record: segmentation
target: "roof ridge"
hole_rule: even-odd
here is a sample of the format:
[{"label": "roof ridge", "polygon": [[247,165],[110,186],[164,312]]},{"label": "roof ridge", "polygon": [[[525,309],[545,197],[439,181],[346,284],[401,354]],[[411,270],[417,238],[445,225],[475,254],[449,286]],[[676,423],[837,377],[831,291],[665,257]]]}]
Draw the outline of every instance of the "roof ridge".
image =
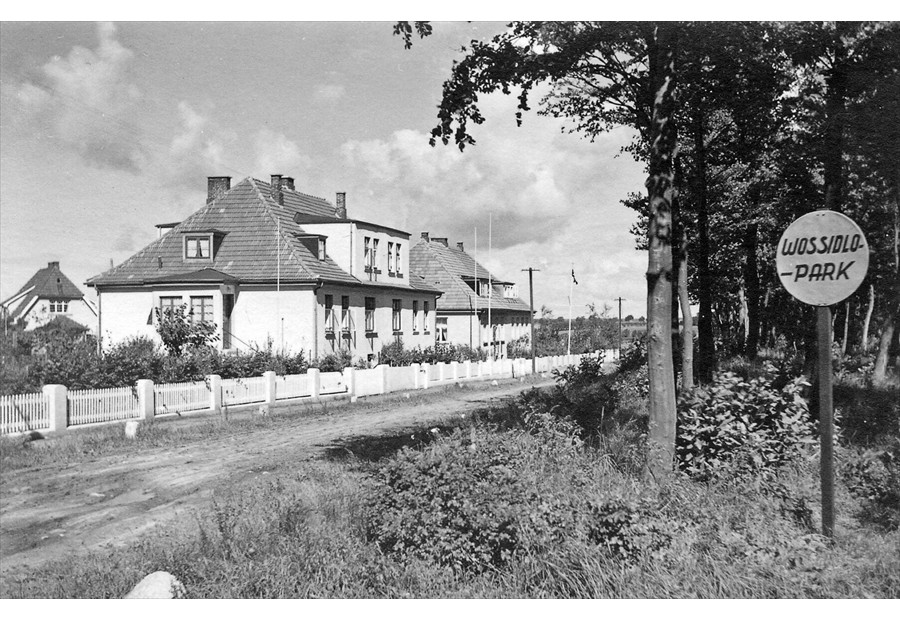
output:
[{"label": "roof ridge", "polygon": [[[334,205],[327,199],[323,197],[317,196],[296,190],[297,189],[288,189],[282,186],[282,190],[310,198],[323,201],[327,203],[333,207]],[[271,183],[258,179],[254,177],[247,177],[252,179],[251,180],[271,186]]]}]

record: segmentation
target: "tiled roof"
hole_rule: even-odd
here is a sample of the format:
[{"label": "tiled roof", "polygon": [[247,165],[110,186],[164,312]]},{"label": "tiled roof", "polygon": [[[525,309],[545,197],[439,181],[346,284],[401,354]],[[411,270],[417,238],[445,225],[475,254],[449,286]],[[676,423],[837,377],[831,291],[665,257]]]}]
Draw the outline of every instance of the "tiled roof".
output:
[{"label": "tiled roof", "polygon": [[[83,294],[77,286],[62,273],[58,262],[50,262],[47,267],[38,270],[18,292],[5,301],[13,300],[25,291],[29,291],[16,304],[16,308],[10,311],[10,317],[17,318],[19,314],[27,310],[36,299],[57,299],[66,300],[83,299]],[[31,291],[27,290],[34,287]]]},{"label": "tiled roof", "polygon": [[[283,188],[284,204],[280,206],[271,195],[271,185],[260,180],[247,178],[181,222],[164,235],[116,267],[87,281],[90,286],[137,285],[163,278],[183,278],[189,273],[210,269],[243,282],[274,282],[278,276],[281,282],[311,282],[320,279],[336,282],[355,283],[360,282],[339,267],[331,258],[321,261],[297,237],[304,229],[293,220],[298,213],[316,217],[335,217],[334,207],[328,201]],[[213,260],[183,259],[183,232],[200,230],[216,231]]]},{"label": "tiled roof", "polygon": [[491,304],[493,310],[531,311],[527,303],[518,298],[504,298],[502,283],[509,281],[498,280],[464,251],[450,248],[441,242],[422,239],[410,250],[410,271],[422,277],[424,281],[445,292],[437,301],[437,310],[470,310],[477,304],[479,309],[487,307],[488,299],[484,297],[478,297],[473,289],[465,282],[464,278],[471,280],[476,270],[479,279],[490,279],[494,282]]}]

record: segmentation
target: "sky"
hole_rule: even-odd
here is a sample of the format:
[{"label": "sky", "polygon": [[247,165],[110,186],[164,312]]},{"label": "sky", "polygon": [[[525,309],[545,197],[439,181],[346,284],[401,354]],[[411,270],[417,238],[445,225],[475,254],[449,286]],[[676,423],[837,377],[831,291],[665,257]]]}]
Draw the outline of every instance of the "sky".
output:
[{"label": "sky", "polygon": [[36,270],[53,260],[90,297],[95,296],[84,280],[120,263],[157,237],[156,223],[179,221],[205,205],[206,176],[231,176],[233,185],[249,175],[267,181],[272,173],[295,177],[297,190],[334,201],[335,192],[347,192],[348,216],[406,230],[415,242],[423,230],[473,251],[477,229],[478,260],[499,277],[518,282],[521,297],[528,299],[528,266],[541,270],[534,274],[535,307],[547,306],[557,316],[568,316],[570,287],[574,316],[584,315],[589,302],[617,313],[615,298],[623,297],[623,314],[646,315],[646,254],[635,250],[630,228],[636,215],[619,202],[630,192],[644,192],[645,170],[619,149],[631,141],[633,132],[623,127],[591,141],[563,131],[565,122],[529,112],[517,128],[514,95],[494,94],[479,100],[486,123],[473,129],[477,144],[461,153],[454,145],[428,145],[443,85],[463,44],[502,32],[503,22],[435,22],[433,35],[405,49],[388,22],[4,22],[0,29],[0,300],[14,294]]}]

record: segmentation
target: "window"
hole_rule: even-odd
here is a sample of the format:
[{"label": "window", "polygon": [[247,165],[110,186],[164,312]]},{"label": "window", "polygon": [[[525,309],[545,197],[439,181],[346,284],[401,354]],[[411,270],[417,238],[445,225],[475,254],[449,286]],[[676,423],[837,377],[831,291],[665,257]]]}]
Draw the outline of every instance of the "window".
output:
[{"label": "window", "polygon": [[372,263],[371,242],[371,237],[364,237],[364,267],[366,271],[371,270]]},{"label": "window", "polygon": [[413,333],[417,334],[420,330],[419,301],[414,299],[413,304]]},{"label": "window", "polygon": [[68,301],[62,300],[50,300],[49,305],[49,313],[63,313],[67,312],[68,305]]},{"label": "window", "polygon": [[341,308],[342,312],[341,317],[341,327],[344,332],[349,332],[350,330],[349,296],[342,296],[341,301]]},{"label": "window", "polygon": [[447,343],[447,325],[448,319],[445,317],[437,317],[436,320],[436,342],[441,343]]},{"label": "window", "polygon": [[423,302],[424,326],[424,333],[429,334],[429,304],[428,300]]},{"label": "window", "polygon": [[326,240],[323,238],[318,238],[318,259],[323,262],[326,258]]},{"label": "window", "polygon": [[400,299],[392,299],[392,328],[394,332],[398,332],[402,331],[401,313],[402,307],[402,303]]},{"label": "window", "polygon": [[173,316],[175,308],[180,307],[182,298],[179,296],[167,296],[163,297],[160,297],[160,313],[161,317]]},{"label": "window", "polygon": [[367,333],[375,332],[375,297],[365,297],[365,329]]},{"label": "window", "polygon": [[324,299],[325,317],[325,327],[326,333],[333,333],[334,329],[334,318],[333,295],[325,295]]},{"label": "window", "polygon": [[389,274],[393,274],[395,270],[394,257],[394,242],[388,242],[388,270]]},{"label": "window", "polygon": [[377,266],[377,256],[379,241],[376,237],[373,241],[371,259],[371,265],[374,271]]},{"label": "window", "polygon": [[213,300],[212,296],[191,296],[191,309],[190,311],[192,323],[207,322],[213,322]]},{"label": "window", "polygon": [[401,258],[401,244],[397,243],[395,246],[395,273],[399,276],[403,273]]},{"label": "window", "polygon": [[185,236],[184,258],[188,259],[211,259],[211,235],[205,235],[203,236]]}]

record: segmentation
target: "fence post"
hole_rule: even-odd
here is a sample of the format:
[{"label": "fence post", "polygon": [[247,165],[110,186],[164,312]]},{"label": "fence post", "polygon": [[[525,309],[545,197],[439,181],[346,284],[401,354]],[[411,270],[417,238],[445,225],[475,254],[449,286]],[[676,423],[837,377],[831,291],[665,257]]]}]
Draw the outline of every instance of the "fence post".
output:
[{"label": "fence post", "polygon": [[277,387],[276,380],[277,375],[275,371],[265,371],[262,376],[265,380],[265,403],[269,405],[274,405],[276,401],[276,391]]},{"label": "fence post", "polygon": [[413,389],[419,389],[421,367],[419,363],[412,363],[410,366],[411,371],[413,374]]},{"label": "fence post", "polygon": [[347,388],[347,394],[352,398],[356,396],[356,368],[349,366],[343,369],[344,382]]},{"label": "fence post", "polygon": [[152,421],[155,415],[155,395],[154,384],[153,380],[141,379],[137,381],[136,388],[139,406],[139,414],[138,418],[143,421],[148,422]]},{"label": "fence post", "polygon": [[67,389],[65,385],[52,384],[43,386],[42,392],[47,400],[49,419],[49,426],[48,431],[52,433],[65,431],[67,427]]},{"label": "fence post", "polygon": [[451,374],[451,378],[454,382],[459,379],[459,362],[454,360],[450,362]]},{"label": "fence post", "polygon": [[210,392],[210,411],[217,414],[221,412],[222,406],[221,376],[217,375],[208,375],[208,384]]},{"label": "fence post", "polygon": [[421,374],[422,382],[422,389],[429,389],[430,379],[430,363],[421,363],[422,376]]},{"label": "fence post", "polygon": [[384,394],[388,393],[388,373],[389,365],[383,364],[376,367],[379,371],[380,375],[380,394]]},{"label": "fence post", "polygon": [[320,394],[320,372],[318,368],[308,368],[307,372],[310,395],[313,398],[318,398]]}]

